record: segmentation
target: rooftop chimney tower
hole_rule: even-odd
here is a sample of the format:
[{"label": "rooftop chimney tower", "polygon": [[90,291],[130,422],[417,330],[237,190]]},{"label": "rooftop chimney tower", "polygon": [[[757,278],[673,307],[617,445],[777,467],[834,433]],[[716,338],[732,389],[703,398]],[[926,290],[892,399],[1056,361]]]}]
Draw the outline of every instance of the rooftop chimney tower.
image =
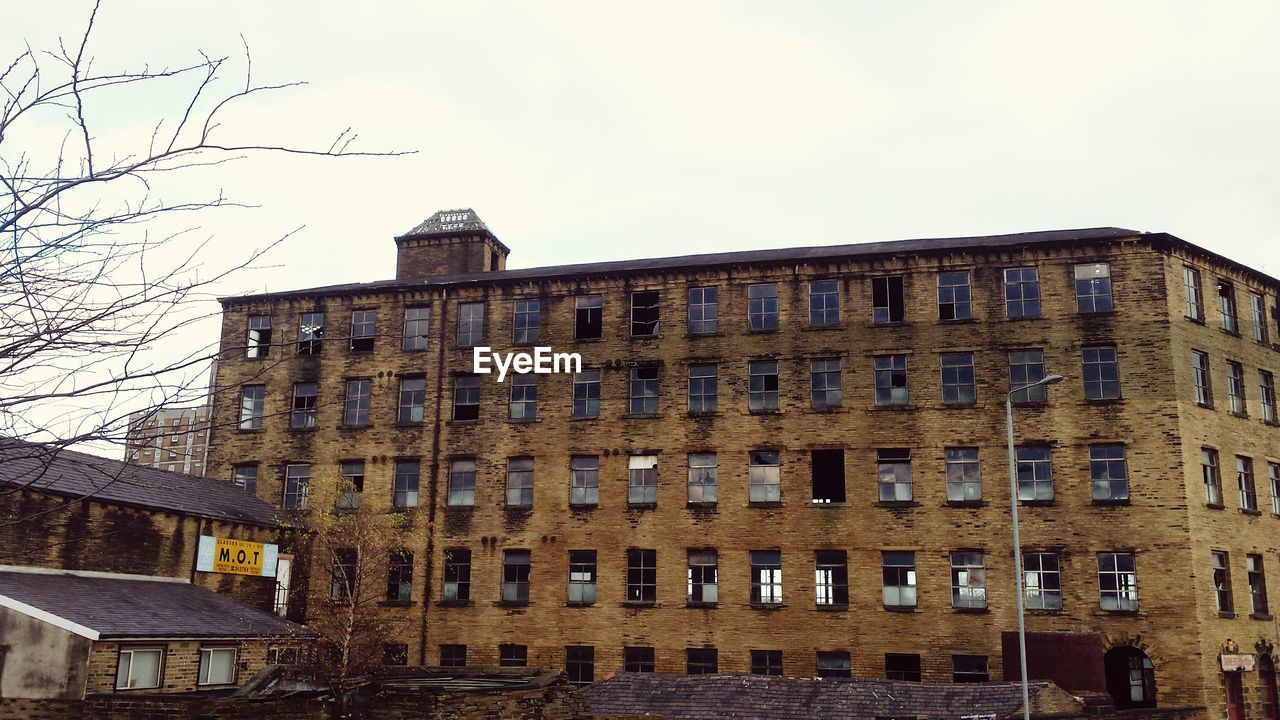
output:
[{"label": "rooftop chimney tower", "polygon": [[406,233],[394,238],[398,248],[396,280],[422,279],[434,276],[479,273],[505,270],[509,250],[487,227],[472,209],[440,210]]}]

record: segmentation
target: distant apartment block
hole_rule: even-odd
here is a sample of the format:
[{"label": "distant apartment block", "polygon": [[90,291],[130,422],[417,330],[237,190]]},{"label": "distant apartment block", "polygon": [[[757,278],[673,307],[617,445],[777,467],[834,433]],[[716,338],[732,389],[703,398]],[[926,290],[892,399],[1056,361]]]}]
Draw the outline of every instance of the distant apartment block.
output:
[{"label": "distant apartment block", "polygon": [[125,459],[130,463],[204,477],[209,435],[209,405],[167,409],[134,413],[130,418]]}]

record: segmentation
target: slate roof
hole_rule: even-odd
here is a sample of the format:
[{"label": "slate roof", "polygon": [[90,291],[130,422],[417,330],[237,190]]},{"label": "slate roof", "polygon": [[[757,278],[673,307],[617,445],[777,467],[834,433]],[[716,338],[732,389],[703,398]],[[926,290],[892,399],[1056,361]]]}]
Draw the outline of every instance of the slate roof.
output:
[{"label": "slate roof", "polygon": [[273,506],[239,489],[233,483],[142,466],[50,446],[25,442],[9,438],[0,438],[0,486],[25,487],[38,492],[70,498],[87,497],[94,500],[258,525],[276,525],[279,521],[278,512]]},{"label": "slate roof", "polygon": [[141,637],[154,638],[230,638],[269,636],[311,636],[309,630],[269,613],[245,606],[226,596],[171,578],[1,566],[0,571],[0,606],[12,607],[11,601],[17,601],[98,633],[100,639]]},{"label": "slate roof", "polygon": [[[876,679],[829,679],[730,674],[695,676],[624,672],[582,689],[592,713],[604,716],[641,716],[649,714],[668,720],[703,720],[713,718],[732,718],[736,720],[807,720],[814,717],[829,720],[868,720],[879,717],[926,716],[930,719],[992,714],[1004,719],[1021,708],[1021,686],[1015,683],[932,684]],[[1033,695],[1044,685],[1031,685]]]}]

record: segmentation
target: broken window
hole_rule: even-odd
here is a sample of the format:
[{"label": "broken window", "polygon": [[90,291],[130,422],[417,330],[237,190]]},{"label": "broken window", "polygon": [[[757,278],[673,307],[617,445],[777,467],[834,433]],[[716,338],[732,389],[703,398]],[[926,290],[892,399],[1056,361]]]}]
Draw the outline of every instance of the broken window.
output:
[{"label": "broken window", "polygon": [[461,421],[477,420],[479,418],[480,380],[478,376],[472,375],[464,375],[455,378],[452,420]]},{"label": "broken window", "polygon": [[749,363],[749,410],[753,412],[777,412],[779,405],[778,380],[778,363],[774,361],[754,361]]},{"label": "broken window", "polygon": [[390,602],[407,602],[411,600],[414,557],[413,551],[406,549],[396,549],[389,552],[388,565],[388,576],[386,600]]},{"label": "broken window", "polygon": [[365,461],[342,461],[339,466],[340,476],[338,495],[335,505],[335,512],[349,512],[358,510],[361,504],[365,478]]},{"label": "broken window", "polygon": [[748,308],[749,330],[754,332],[771,331],[778,330],[778,292],[776,283],[762,284],[748,286]]},{"label": "broken window", "polygon": [[985,556],[983,551],[958,551],[950,553],[951,567],[952,607],[960,608],[986,608],[987,602],[985,575]]},{"label": "broken window", "polygon": [[1262,409],[1262,418],[1265,423],[1276,423],[1277,417],[1276,395],[1273,375],[1270,371],[1258,370],[1260,404]]},{"label": "broken window", "polygon": [[424,377],[407,377],[400,380],[398,408],[398,422],[404,424],[415,424],[424,422],[425,410],[425,395],[426,381]]},{"label": "broken window", "polygon": [[528,602],[529,594],[531,563],[531,553],[527,550],[504,550],[503,562],[502,591],[501,599],[505,603],[516,603],[523,604]]},{"label": "broken window", "polygon": [[394,467],[393,490],[393,507],[400,508],[417,507],[419,499],[420,471],[420,460],[397,460]]},{"label": "broken window", "polygon": [[877,450],[879,501],[884,502],[906,502],[913,500],[913,481],[910,449],[902,448],[882,448]]},{"label": "broken window", "polygon": [[594,506],[598,505],[599,487],[599,459],[595,456],[576,456],[571,459],[571,485],[570,506]]},{"label": "broken window", "polygon": [[536,299],[520,300],[515,302],[513,318],[513,341],[517,344],[532,344],[540,341],[540,300]]},{"label": "broken window", "polygon": [[652,604],[656,602],[656,551],[649,549],[628,549],[627,554],[627,602],[634,604]]},{"label": "broken window", "polygon": [[512,379],[510,391],[509,418],[513,420],[532,420],[536,418],[538,393],[537,375],[532,373],[516,374]]},{"label": "broken window", "polygon": [[652,337],[658,335],[660,311],[658,291],[636,291],[631,293],[631,316],[630,333],[632,337]]},{"label": "broken window", "polygon": [[402,349],[409,351],[426,350],[428,342],[430,315],[430,308],[424,307],[410,307],[405,309],[404,314]]},{"label": "broken window", "polygon": [[1138,611],[1138,598],[1136,586],[1136,566],[1134,553],[1098,553],[1098,560],[1101,608],[1105,610]]},{"label": "broken window", "polygon": [[588,369],[574,374],[573,385],[573,418],[594,418],[599,416],[601,380],[601,371],[597,369]]},{"label": "broken window", "polygon": [[704,365],[690,365],[689,370],[689,412],[695,414],[716,412],[718,403],[718,367],[712,364]]},{"label": "broken window", "polygon": [[752,585],[751,604],[756,605],[778,605],[782,603],[782,583],[781,552],[776,550],[754,550],[750,552]]},{"label": "broken window", "polygon": [[1201,275],[1198,269],[1185,265],[1183,269],[1184,281],[1184,292],[1186,308],[1186,317],[1195,321],[1204,322],[1204,310],[1201,280]]},{"label": "broken window", "polygon": [[565,646],[565,672],[570,683],[579,687],[590,685],[594,680],[594,646]]},{"label": "broken window", "polygon": [[903,280],[902,276],[872,277],[873,311],[873,323],[878,324],[883,324],[903,321],[905,304]]},{"label": "broken window", "polygon": [[1268,606],[1264,569],[1264,560],[1262,554],[1248,554],[1246,558],[1246,565],[1251,601],[1251,607],[1253,615],[1268,615]]},{"label": "broken window", "polygon": [[749,503],[767,503],[780,502],[780,466],[779,453],[771,451],[754,451],[749,453]]},{"label": "broken window", "polygon": [[1041,302],[1038,269],[1034,267],[1004,269],[1004,291],[1006,314],[1007,318],[1038,318],[1041,312]]},{"label": "broken window", "polygon": [[310,464],[291,464],[286,466],[286,473],[282,503],[282,507],[286,509],[305,510],[307,506],[307,500],[309,492]]},{"label": "broken window", "polygon": [[476,471],[476,462],[474,458],[453,459],[450,464],[448,505],[458,507],[470,507],[475,505]]},{"label": "broken window", "polygon": [[1233,611],[1233,602],[1228,553],[1220,551],[1211,551],[1212,576],[1215,596],[1215,605],[1218,612],[1223,613],[1229,613]]},{"label": "broken window", "polygon": [[972,301],[969,271],[940,272],[937,277],[939,319],[944,321],[951,320],[966,320],[972,318]]},{"label": "broken window", "polygon": [[1020,446],[1015,449],[1017,471],[1018,497],[1019,501],[1049,501],[1053,499],[1052,467],[1050,456],[1050,448],[1046,446]]},{"label": "broken window", "polygon": [[874,357],[875,384],[875,401],[877,406],[900,406],[908,404],[907,367],[907,356],[903,354],[883,355]]},{"label": "broken window", "polygon": [[634,416],[656,415],[658,411],[659,371],[658,366],[631,367],[629,388],[630,400],[630,414]]},{"label": "broken window", "polygon": [[458,330],[457,343],[459,347],[470,347],[478,345],[483,342],[485,304],[481,302],[459,303]]},{"label": "broken window", "polygon": [[1271,496],[1271,505],[1273,514],[1280,516],[1280,464],[1268,462],[1268,473]]},{"label": "broken window", "polygon": [[1221,476],[1219,466],[1219,458],[1217,450],[1210,448],[1202,448],[1202,474],[1205,491],[1206,503],[1215,506],[1222,506],[1222,497]]},{"label": "broken window", "polygon": [[714,334],[718,328],[718,287],[696,287],[689,290],[688,309],[688,330],[691,335],[697,335]]},{"label": "broken window", "polygon": [[639,647],[624,647],[624,671],[629,672],[646,672],[651,673],[655,671],[654,647],[637,646]]},{"label": "broken window", "polygon": [[242,389],[242,397],[239,421],[239,430],[257,430],[262,428],[262,424],[264,412],[265,392],[265,385],[245,385]]},{"label": "broken window", "polygon": [[882,551],[883,602],[886,607],[915,607],[917,603],[916,572],[914,552],[908,551]]},{"label": "broken window", "polygon": [[848,651],[817,651],[816,656],[816,673],[818,677],[829,678],[851,678],[850,655]]},{"label": "broken window", "polygon": [[815,554],[815,578],[816,604],[820,607],[832,608],[847,607],[849,598],[847,555],[844,550],[817,550]]},{"label": "broken window", "polygon": [[248,317],[246,345],[246,353],[248,358],[257,359],[267,358],[269,355],[272,336],[271,319],[270,315],[252,315]]},{"label": "broken window", "polygon": [[1245,397],[1245,385],[1242,364],[1232,361],[1226,361],[1228,386],[1227,384],[1230,411],[1234,414],[1242,416],[1247,415],[1247,407]]},{"label": "broken window", "polygon": [[330,599],[337,601],[346,601],[350,599],[358,583],[357,570],[358,557],[357,550],[353,548],[336,548],[332,552]]},{"label": "broken window", "polygon": [[447,602],[467,602],[470,598],[471,570],[471,553],[469,549],[461,548],[451,548],[445,550],[444,567],[444,578],[442,599]]},{"label": "broken window", "polygon": [[687,675],[714,674],[718,672],[718,658],[717,649],[712,647],[704,647],[700,648],[686,648]]},{"label": "broken window", "polygon": [[811,281],[809,285],[809,299],[810,325],[814,327],[829,327],[838,326],[840,322],[840,311],[839,280],[823,280],[821,281]]},{"label": "broken window", "polygon": [[316,426],[317,399],[317,383],[295,383],[294,388],[291,421],[291,428],[312,428]]},{"label": "broken window", "polygon": [[657,499],[658,470],[658,459],[656,455],[634,455],[629,457],[628,490],[628,504],[649,506],[656,505]]},{"label": "broken window", "polygon": [[842,407],[842,392],[841,361],[838,357],[834,359],[811,360],[811,405],[814,410],[828,410]]},{"label": "broken window", "polygon": [[1249,295],[1253,335],[1255,341],[1262,344],[1268,344],[1269,340],[1268,328],[1266,318],[1266,301],[1264,296],[1258,293],[1250,292]]},{"label": "broken window", "polygon": [[509,644],[499,644],[499,663],[500,667],[527,667],[527,646],[523,645]]},{"label": "broken window", "polygon": [[887,653],[885,659],[886,675],[887,679],[918,682],[922,679],[920,654],[910,654]]},{"label": "broken window", "polygon": [[597,554],[595,550],[569,550],[568,602],[572,604],[589,605],[596,602],[596,590]]},{"label": "broken window", "polygon": [[1083,314],[1109,312],[1113,309],[1111,278],[1109,263],[1090,263],[1076,265],[1074,270],[1076,299],[1078,312]]},{"label": "broken window", "polygon": [[1234,287],[1229,281],[1219,279],[1217,283],[1217,292],[1219,301],[1220,321],[1220,326],[1222,330],[1235,334],[1239,334],[1239,328]]},{"label": "broken window", "polygon": [[1025,600],[1027,609],[1061,610],[1063,603],[1061,576],[1061,561],[1058,553],[1025,553],[1023,559]]},{"label": "broken window", "polygon": [[575,297],[575,329],[574,336],[575,340],[590,340],[602,338],[602,296],[598,295]]},{"label": "broken window", "polygon": [[1021,387],[1025,388],[1012,393],[1011,401],[1015,404],[1046,402],[1047,398],[1047,386],[1042,384],[1031,387],[1023,387],[1041,381],[1045,376],[1043,351],[1038,349],[1009,352],[1010,377],[1010,390]]},{"label": "broken window", "polygon": [[1252,458],[1236,455],[1236,464],[1240,509],[1244,511],[1257,512],[1257,501]]},{"label": "broken window", "polygon": [[941,376],[942,398],[943,403],[949,405],[973,405],[976,401],[976,386],[973,353],[942,353],[941,358]]},{"label": "broken window", "polygon": [[385,666],[406,666],[408,663],[408,645],[403,643],[388,643],[383,645],[383,653],[382,664]]},{"label": "broken window", "polygon": [[717,502],[717,453],[693,453],[688,455],[688,502],[697,504]]},{"label": "broken window", "polygon": [[988,657],[976,655],[953,655],[953,683],[976,683],[989,681]]},{"label": "broken window", "polygon": [[812,489],[812,503],[819,504],[845,502],[845,466],[843,449],[825,449],[811,451]]},{"label": "broken window", "polygon": [[357,310],[352,313],[351,323],[350,344],[349,349],[353,352],[368,352],[373,350],[374,346],[376,319],[376,312],[372,310]]},{"label": "broken window", "polygon": [[523,508],[531,507],[533,503],[534,471],[534,458],[525,456],[508,458],[507,465],[506,506],[510,508],[518,507]]},{"label": "broken window", "polygon": [[764,650],[752,649],[750,653],[752,674],[782,676],[782,650]]},{"label": "broken window", "polygon": [[361,427],[369,424],[369,418],[371,394],[371,380],[367,379],[347,380],[344,403],[343,424],[349,427]]},{"label": "broken window", "polygon": [[717,581],[718,568],[717,561],[717,554],[715,550],[688,550],[688,561],[687,601],[691,604],[714,604],[718,602]]},{"label": "broken window", "polygon": [[325,313],[321,312],[302,313],[299,320],[298,349],[298,355],[310,355],[319,354],[322,349],[323,332],[325,320]]},{"label": "broken window", "polygon": [[233,466],[233,482],[235,486],[251,495],[256,494],[256,483],[258,471],[258,466],[255,464],[241,464]]},{"label": "broken window", "polygon": [[1114,346],[1103,347],[1087,347],[1082,350],[1084,392],[1086,400],[1108,400],[1121,398],[1118,374],[1117,352]]},{"label": "broken window", "polygon": [[962,448],[945,448],[945,467],[947,487],[947,500],[953,502],[975,502],[982,499],[981,482],[978,447],[966,447]]},{"label": "broken window", "polygon": [[1090,463],[1092,494],[1093,500],[1128,500],[1129,490],[1125,452],[1125,446],[1120,444],[1090,445]]},{"label": "broken window", "polygon": [[465,667],[467,656],[467,646],[459,644],[441,644],[439,647],[439,659],[441,667]]}]

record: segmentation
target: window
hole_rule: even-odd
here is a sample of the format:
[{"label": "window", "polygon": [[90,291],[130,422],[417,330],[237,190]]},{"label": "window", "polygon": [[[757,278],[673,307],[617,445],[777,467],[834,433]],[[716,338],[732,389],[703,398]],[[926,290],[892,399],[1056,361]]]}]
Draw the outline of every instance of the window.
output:
[{"label": "window", "polygon": [[359,580],[357,573],[358,567],[358,554],[356,549],[350,548],[339,548],[332,551],[330,599],[337,601],[345,601],[350,600]]},{"label": "window", "polygon": [[1019,501],[1049,501],[1053,499],[1052,467],[1050,457],[1050,448],[1046,446],[1018,446],[1015,451],[1017,467],[1018,497]]},{"label": "window", "polygon": [[985,608],[987,604],[985,577],[985,557],[983,551],[957,551],[950,554],[951,568],[952,606],[958,608]]},{"label": "window", "polygon": [[304,313],[300,314],[297,350],[299,355],[312,355],[321,353],[325,313],[320,312],[316,313]]},{"label": "window", "polygon": [[628,489],[628,505],[656,505],[657,499],[658,467],[658,457],[653,455],[629,456]]},{"label": "window", "polygon": [[627,602],[634,604],[654,604],[656,600],[656,551],[643,549],[629,549],[627,553]]},{"label": "window", "polygon": [[973,353],[943,353],[941,357],[941,371],[942,403],[949,405],[971,405],[976,403],[976,385]]},{"label": "window", "polygon": [[1245,387],[1243,369],[1239,362],[1227,361],[1227,372],[1229,405],[1230,411],[1234,414],[1243,416],[1247,414],[1247,407],[1245,397]]},{"label": "window", "polygon": [[598,504],[599,494],[599,459],[595,456],[573,456],[571,460],[570,504],[576,506],[594,506]]},{"label": "window", "polygon": [[817,651],[816,656],[816,673],[818,677],[829,678],[851,678],[850,655],[847,651]]},{"label": "window", "polygon": [[419,499],[420,469],[420,460],[397,460],[395,464],[393,492],[393,506],[397,508],[417,507]]},{"label": "window", "polygon": [[920,682],[922,677],[920,656],[916,654],[905,654],[887,653],[885,657],[886,677],[890,680]]},{"label": "window", "polygon": [[655,672],[654,647],[624,647],[624,671],[629,672]]},{"label": "window", "polygon": [[1202,466],[1202,475],[1205,488],[1206,503],[1210,505],[1221,506],[1223,501],[1218,455],[1218,451],[1210,448],[1202,448],[1201,458]]},{"label": "window", "polygon": [[450,464],[449,489],[447,504],[456,507],[470,507],[475,505],[476,471],[476,462],[474,458],[453,459]]},{"label": "window", "polygon": [[149,648],[144,649],[122,648],[119,653],[115,688],[120,689],[158,688],[160,684],[164,650]]},{"label": "window", "polygon": [[717,453],[693,453],[688,455],[688,503],[709,504],[717,502]]},{"label": "window", "polygon": [[459,347],[471,347],[483,343],[485,303],[481,302],[472,303],[460,303],[458,307],[459,312],[457,333],[458,331],[457,343]]},{"label": "window", "polygon": [[407,351],[417,351],[427,349],[429,332],[430,316],[430,308],[424,307],[410,307],[404,309],[403,337],[402,348]]},{"label": "window", "polygon": [[839,608],[848,606],[849,596],[849,588],[847,558],[846,552],[842,550],[817,550],[815,554],[815,594],[817,606],[825,608]]},{"label": "window", "polygon": [[390,551],[388,559],[388,574],[386,600],[390,602],[407,602],[411,600],[414,557],[413,551],[406,549],[398,549]]},{"label": "window", "polygon": [[369,421],[371,390],[371,381],[367,379],[347,380],[344,404],[343,425],[350,427],[359,427],[368,425]]},{"label": "window", "polygon": [[597,554],[595,550],[569,550],[568,603],[575,604],[590,605],[596,601]]},{"label": "window", "polygon": [[353,352],[368,352],[373,350],[374,345],[376,322],[376,313],[372,310],[357,310],[352,312],[349,350]]},{"label": "window", "polygon": [[816,410],[828,410],[842,407],[842,391],[841,362],[839,358],[832,359],[812,360],[811,365],[811,400],[812,408]]},{"label": "window", "polygon": [[422,377],[404,377],[400,381],[398,408],[398,422],[404,424],[417,424],[424,422],[425,410],[425,396],[426,380]]},{"label": "window", "polygon": [[527,550],[505,550],[503,560],[502,601],[506,603],[527,603],[529,599],[529,593],[531,562],[531,553]]},{"label": "window", "polygon": [[840,449],[832,449],[820,450],[816,449],[811,452],[812,501],[814,504],[841,503],[846,501],[844,451]]},{"label": "window", "polygon": [[687,601],[691,604],[714,604],[718,602],[718,593],[717,576],[718,570],[716,550],[688,550],[688,561]]},{"label": "window", "polygon": [[387,643],[383,645],[383,653],[382,664],[385,666],[406,666],[408,663],[408,645],[403,643]]},{"label": "window", "polygon": [[1110,312],[1113,308],[1110,270],[1108,262],[1075,265],[1075,290],[1078,312],[1084,314]]},{"label": "window", "polygon": [[778,378],[778,363],[774,361],[754,361],[748,363],[749,377],[749,410],[753,412],[776,412],[779,407]]},{"label": "window", "polygon": [[1251,601],[1251,612],[1255,615],[1267,615],[1269,606],[1267,596],[1264,569],[1264,560],[1262,554],[1248,554],[1246,558],[1246,565]]},{"label": "window", "polygon": [[1056,553],[1025,553],[1023,559],[1025,602],[1028,609],[1060,610],[1063,604],[1060,556]]},{"label": "window", "polygon": [[630,333],[632,337],[653,337],[658,335],[659,331],[660,307],[659,291],[636,291],[631,293],[631,318]]},{"label": "window", "polygon": [[913,500],[913,482],[910,450],[902,448],[882,448],[877,450],[879,501],[884,502],[904,502]]},{"label": "window", "polygon": [[981,479],[978,447],[959,447],[957,448],[946,448],[944,453],[948,502],[976,502],[982,499]]},{"label": "window", "polygon": [[1090,466],[1092,497],[1094,501],[1124,501],[1129,499],[1129,489],[1125,451],[1125,446],[1118,444],[1090,445]]},{"label": "window", "polygon": [[689,383],[688,387],[689,407],[689,412],[694,414],[705,413],[712,413],[717,410],[718,396],[718,370],[716,365],[711,364],[691,365],[689,369]]},{"label": "window", "polygon": [[269,357],[272,336],[271,319],[270,315],[250,315],[248,319],[247,326],[246,353],[248,358],[257,359]]},{"label": "window", "polygon": [[540,300],[533,299],[515,301],[513,319],[513,341],[517,344],[532,344],[540,341]]},{"label": "window", "polygon": [[1117,352],[1114,346],[1105,347],[1087,347],[1082,350],[1084,393],[1087,400],[1108,400],[1121,398],[1118,375]]},{"label": "window", "polygon": [[265,385],[245,385],[242,389],[242,399],[240,411],[239,428],[243,430],[256,430],[261,429],[264,415]]},{"label": "window", "polygon": [[1237,455],[1235,459],[1238,484],[1240,508],[1246,511],[1257,512],[1257,498],[1254,479],[1253,462],[1251,458]]},{"label": "window", "polygon": [[1230,579],[1229,557],[1227,552],[1211,551],[1211,560],[1216,608],[1219,613],[1229,613],[1233,611],[1233,600]]},{"label": "window", "polygon": [[1218,279],[1217,284],[1220,318],[1220,326],[1222,330],[1235,334],[1239,334],[1239,326],[1237,314],[1234,286],[1230,282]]},{"label": "window", "polygon": [[538,392],[537,375],[530,373],[516,374],[512,380],[510,393],[509,416],[510,420],[532,420],[536,418],[537,412],[537,398]]},{"label": "window", "polygon": [[749,502],[755,503],[780,502],[780,460],[778,452],[766,451],[754,451],[749,453]]},{"label": "window", "polygon": [[500,667],[527,667],[527,646],[523,645],[507,644],[499,644],[499,663]]},{"label": "window", "polygon": [[1138,611],[1138,600],[1136,584],[1135,556],[1131,553],[1099,553],[1098,558],[1101,608],[1105,610]]},{"label": "window", "polygon": [[752,649],[750,653],[751,665],[751,674],[782,676],[782,650],[762,650]]},{"label": "window", "polygon": [[480,377],[473,375],[456,376],[454,383],[453,412],[453,420],[460,421],[478,420],[479,416],[480,386]]},{"label": "window", "polygon": [[309,492],[310,464],[291,464],[286,466],[286,474],[282,505],[284,509],[306,510],[307,500]]},{"label": "window", "polygon": [[1004,269],[1004,293],[1006,314],[1007,318],[1036,318],[1040,316],[1040,291],[1037,267],[1022,267]]},{"label": "window", "polygon": [[1267,344],[1269,340],[1268,329],[1266,317],[1266,304],[1265,297],[1258,293],[1250,292],[1249,294],[1253,335],[1255,341],[1262,344]]},{"label": "window", "polygon": [[938,273],[938,301],[939,319],[944,321],[951,320],[966,320],[972,318],[972,301],[969,271],[952,271]]},{"label": "window", "polygon": [[905,296],[902,276],[888,276],[872,278],[873,312],[873,324],[883,324],[904,321]]},{"label": "window", "polygon": [[658,411],[659,372],[657,366],[631,367],[630,374],[629,396],[630,400],[630,414],[635,416],[656,415]]},{"label": "window", "polygon": [[361,504],[365,478],[365,463],[361,461],[344,461],[339,464],[340,478],[338,497],[335,503],[335,511],[342,512],[349,512],[358,510]]},{"label": "window", "polygon": [[1188,266],[1184,266],[1184,282],[1186,305],[1186,317],[1199,322],[1204,322],[1204,308],[1202,291],[1201,276],[1199,270]]},{"label": "window", "polygon": [[917,603],[916,574],[914,551],[882,551],[883,602],[886,607],[915,607]]},{"label": "window", "polygon": [[975,655],[953,655],[953,683],[972,683],[989,682],[988,657]]},{"label": "window", "polygon": [[288,665],[298,665],[300,648],[294,647],[269,646],[267,651],[266,660],[266,664],[271,665],[277,664]]},{"label": "window", "polygon": [[598,295],[575,297],[575,331],[574,336],[575,340],[590,340],[602,338],[602,296]]},{"label": "window", "polygon": [[574,374],[573,383],[573,418],[598,418],[600,406],[601,371],[597,369],[588,369]]},{"label": "window", "polygon": [[512,457],[507,460],[506,503],[507,508],[527,508],[533,506],[534,461],[533,457]]},{"label": "window", "polygon": [[571,684],[578,686],[590,685],[594,680],[594,646],[565,646],[565,671]]},{"label": "window", "polygon": [[1272,510],[1273,514],[1280,516],[1280,464],[1272,463],[1268,463],[1268,472],[1271,492]]},{"label": "window", "polygon": [[883,355],[874,357],[875,393],[875,402],[877,406],[902,406],[908,404],[907,369],[907,355]]},{"label": "window", "polygon": [[293,398],[291,420],[291,427],[296,429],[311,428],[316,427],[317,401],[317,383],[295,383],[293,387]]},{"label": "window", "polygon": [[[1045,377],[1043,350],[1030,350],[1016,351],[1009,353],[1010,374],[1010,389],[1017,388],[1038,382]],[[1045,402],[1047,398],[1047,388],[1044,384],[1020,390],[1012,394],[1012,403],[1026,403]]]},{"label": "window", "polygon": [[1276,397],[1273,373],[1260,370],[1258,374],[1259,380],[1259,392],[1263,421],[1270,423],[1277,423]]},{"label": "window", "polygon": [[1204,352],[1192,350],[1192,359],[1193,382],[1195,390],[1195,400],[1198,405],[1206,407],[1212,407],[1212,397],[1208,355]]},{"label": "window", "polygon": [[694,335],[714,334],[718,327],[718,287],[696,287],[689,290],[688,311],[689,334]]},{"label": "window", "polygon": [[749,330],[753,332],[765,332],[777,330],[779,318],[778,309],[778,292],[776,283],[752,285],[748,287],[748,308]]},{"label": "window", "polygon": [[687,675],[693,675],[714,674],[718,672],[717,649],[706,647],[702,648],[686,648]]},{"label": "window", "polygon": [[839,280],[823,280],[809,282],[809,309],[810,325],[814,327],[829,327],[838,326],[840,322],[840,309]]},{"label": "window", "polygon": [[240,464],[233,466],[233,482],[236,487],[252,495],[256,494],[256,483],[258,471],[258,466],[255,464]]},{"label": "window", "polygon": [[471,569],[471,553],[469,549],[461,548],[453,548],[445,550],[443,592],[442,599],[447,602],[466,602],[470,600]]}]

